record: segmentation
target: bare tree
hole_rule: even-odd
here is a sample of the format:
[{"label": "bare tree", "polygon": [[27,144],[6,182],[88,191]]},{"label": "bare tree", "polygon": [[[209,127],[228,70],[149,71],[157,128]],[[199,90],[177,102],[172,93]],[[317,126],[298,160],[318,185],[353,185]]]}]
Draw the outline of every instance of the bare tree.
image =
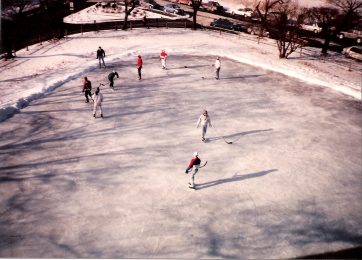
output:
[{"label": "bare tree", "polygon": [[279,54],[279,58],[288,58],[288,56],[294,52],[303,45],[303,41],[300,35],[300,29],[301,19],[299,18],[296,20],[288,19],[288,17],[298,17],[298,6],[288,1],[284,3],[277,5],[273,10],[277,12],[273,20],[273,25],[275,37],[278,48]]},{"label": "bare tree", "polygon": [[64,30],[65,30],[63,22],[63,17],[67,15],[69,11],[67,3],[65,0],[38,0],[40,7],[43,11],[43,12],[47,14],[44,18],[44,22],[50,27],[48,28],[52,28],[53,38],[60,38],[64,37]]},{"label": "bare tree", "polygon": [[335,6],[339,8],[345,13],[351,13],[355,12],[362,7],[362,1],[360,0],[327,0],[328,3]]},{"label": "bare tree", "polygon": [[[123,30],[127,30],[128,28],[128,17],[135,8],[136,6],[136,0],[124,0],[125,6],[125,10],[124,14],[125,13],[123,26],[122,28]],[[129,6],[130,3],[130,8]]]},{"label": "bare tree", "polygon": [[314,8],[307,9],[305,10],[304,15],[305,18],[315,22],[320,25],[322,29],[321,31],[321,35],[324,40],[322,48],[322,52],[323,54],[327,54],[329,47],[330,43],[335,32],[331,29],[336,27],[336,18],[338,15],[338,11],[336,8],[324,7],[312,7]]},{"label": "bare tree", "polygon": [[3,0],[3,9],[7,8],[9,12],[10,11],[12,15],[22,15],[26,9],[27,8],[31,7],[33,5],[33,1],[31,0]]},{"label": "bare tree", "polygon": [[268,30],[269,32],[273,32],[274,37],[276,40],[280,58],[288,58],[288,56],[297,50],[303,43],[303,41],[300,35],[300,24],[302,20],[298,19],[293,22],[289,21],[288,17],[297,17],[299,9],[297,5],[290,0],[266,0],[262,1],[259,1],[256,6],[256,10],[260,18],[261,28],[259,36],[263,36],[263,30]]},{"label": "bare tree", "polygon": [[261,24],[261,29],[259,35],[259,37],[262,37],[264,32],[264,30],[268,30],[270,28],[269,25],[268,20],[270,11],[277,6],[282,4],[286,1],[289,1],[287,0],[265,0],[257,2],[256,8],[255,8],[259,16]]},{"label": "bare tree", "polygon": [[336,33],[339,33],[341,30],[346,29],[350,29],[360,17],[360,12],[362,8],[362,0],[327,0],[328,3],[335,7],[336,7],[341,10],[342,16],[343,16],[341,20],[337,25],[336,29]]},{"label": "bare tree", "polygon": [[1,36],[1,49],[6,52],[6,58],[13,58],[13,49],[16,44],[18,37],[19,33],[21,33],[21,29],[19,25],[25,20],[25,11],[33,5],[31,0],[1,0],[1,12],[5,11],[6,15],[6,19],[1,18],[2,24],[2,31],[0,32]]},{"label": "bare tree", "polygon": [[197,13],[200,8],[202,4],[202,0],[192,0],[193,16],[193,30],[196,30],[197,28]]}]

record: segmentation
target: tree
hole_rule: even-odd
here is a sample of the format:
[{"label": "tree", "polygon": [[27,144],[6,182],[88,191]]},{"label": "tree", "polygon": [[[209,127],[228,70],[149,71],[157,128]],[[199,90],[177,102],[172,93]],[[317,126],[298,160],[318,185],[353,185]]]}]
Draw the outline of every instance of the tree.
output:
[{"label": "tree", "polygon": [[280,58],[288,58],[288,56],[299,48],[303,43],[302,38],[301,40],[299,31],[300,25],[300,20],[290,23],[287,16],[296,16],[297,11],[298,9],[296,5],[292,4],[291,0],[265,0],[263,1],[259,1],[256,6],[256,10],[259,16],[261,25],[261,29],[259,35],[260,38],[266,30],[273,33],[276,40]]},{"label": "tree", "polygon": [[[136,0],[124,0],[125,6],[125,10],[124,14],[125,13],[123,26],[122,28],[123,30],[127,30],[128,26],[128,17],[135,8],[136,6]],[[131,5],[129,9],[129,4],[131,4]]]},{"label": "tree", "polygon": [[308,19],[320,25],[322,29],[321,31],[321,35],[324,40],[322,48],[322,52],[323,54],[327,54],[329,47],[331,41],[334,33],[335,33],[332,29],[332,28],[336,28],[336,18],[338,14],[338,10],[334,8],[326,7],[312,7],[314,8],[306,9],[304,13],[306,19]]},{"label": "tree", "polygon": [[303,41],[300,35],[300,29],[301,19],[293,20],[289,20],[288,17],[298,17],[298,6],[289,1],[278,5],[274,9],[275,13],[274,17],[272,21],[274,32],[274,37],[275,37],[279,53],[279,58],[288,58],[288,56],[294,52],[302,45],[303,45]]},{"label": "tree", "polygon": [[[282,0],[262,0],[264,1],[259,1],[256,6],[256,10],[259,16],[261,24],[261,29],[259,35],[259,37],[262,37],[264,32],[264,30],[268,30],[270,28],[269,26],[268,19],[270,16],[269,17],[269,12],[278,5],[280,5],[284,3],[286,1]],[[289,0],[285,0],[287,1]]]},{"label": "tree", "polygon": [[327,0],[328,3],[337,8],[341,10],[342,18],[337,25],[336,29],[336,33],[338,33],[342,30],[347,30],[354,26],[357,20],[358,21],[360,17],[360,12],[362,8],[362,0]]},{"label": "tree", "polygon": [[15,15],[19,16],[23,15],[26,9],[31,7],[32,5],[33,7],[33,1],[31,0],[3,0],[2,2],[3,6],[3,10],[7,9],[10,15]]},{"label": "tree", "polygon": [[23,23],[25,19],[25,11],[33,6],[32,0],[1,0],[2,7],[2,11],[7,15],[1,18],[3,28],[1,33],[2,43],[2,49],[6,51],[7,58],[13,58],[13,49],[16,43],[19,33],[21,33],[21,27],[19,27],[19,24]]},{"label": "tree", "polygon": [[202,4],[202,0],[192,0],[193,16],[193,30],[196,30],[197,28],[197,24],[196,20],[197,16],[197,13],[200,8]]},{"label": "tree", "polygon": [[287,0],[263,0],[265,1],[260,1],[257,3],[256,8],[255,8],[258,14],[262,24],[266,29],[268,26],[267,20],[268,22],[268,16],[271,11],[279,5],[283,4],[285,1],[289,1]]},{"label": "tree", "polygon": [[64,36],[64,30],[63,17],[67,15],[69,11],[68,6],[65,1],[55,0],[38,0],[40,5],[40,7],[43,11],[43,12],[47,14],[43,19],[45,24],[47,24],[48,27],[53,29],[53,37],[56,38],[63,38]]}]

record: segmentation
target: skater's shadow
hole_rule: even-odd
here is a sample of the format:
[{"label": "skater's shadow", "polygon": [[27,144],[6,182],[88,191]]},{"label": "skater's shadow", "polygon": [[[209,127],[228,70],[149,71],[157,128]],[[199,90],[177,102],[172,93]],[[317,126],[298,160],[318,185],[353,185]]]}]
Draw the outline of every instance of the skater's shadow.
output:
[{"label": "skater's shadow", "polygon": [[270,170],[257,172],[244,175],[237,175],[237,174],[229,178],[227,178],[211,181],[203,183],[197,184],[197,188],[198,190],[207,188],[218,185],[226,183],[240,181],[252,178],[261,177],[266,175],[272,172],[277,171],[277,169],[272,169]]},{"label": "skater's shadow", "polygon": [[237,133],[229,135],[213,137],[209,137],[208,140],[208,142],[216,141],[224,138],[225,140],[229,141],[234,142],[238,141],[241,137],[246,135],[251,134],[262,132],[272,131],[274,129],[262,129],[260,130],[254,130],[242,132]]},{"label": "skater's shadow", "polygon": [[254,75],[248,75],[240,76],[224,77],[220,77],[220,79],[244,79],[251,78],[260,77],[265,75],[267,74],[256,74]]},{"label": "skater's shadow", "polygon": [[206,67],[210,67],[210,65],[192,65],[194,66],[189,66],[173,67],[168,67],[167,70],[171,70],[184,69],[188,69],[192,68],[190,69],[197,68]]}]

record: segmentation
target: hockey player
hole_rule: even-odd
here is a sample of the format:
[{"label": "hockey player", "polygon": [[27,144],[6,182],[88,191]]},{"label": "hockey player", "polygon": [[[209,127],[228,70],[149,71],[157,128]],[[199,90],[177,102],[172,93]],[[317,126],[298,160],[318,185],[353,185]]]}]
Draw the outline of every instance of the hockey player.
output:
[{"label": "hockey player", "polygon": [[162,69],[166,69],[166,64],[167,52],[166,54],[165,50],[162,50],[160,54],[160,58]]},{"label": "hockey player", "polygon": [[198,171],[198,170],[200,167],[201,161],[199,157],[198,156],[198,152],[194,152],[193,157],[190,162],[188,167],[185,172],[187,175],[191,169],[190,183],[189,181],[188,185],[189,183],[189,188],[194,189],[195,189],[195,185],[194,180],[195,176]]},{"label": "hockey player", "polygon": [[91,99],[92,97],[91,90],[92,88],[91,81],[88,80],[86,76],[85,78],[84,76],[83,87],[82,93],[83,92],[85,93],[85,97],[86,99],[85,103],[89,103],[89,100],[88,95]]},{"label": "hockey player", "polygon": [[119,77],[118,73],[114,70],[108,75],[108,79],[110,82],[110,86],[113,90],[114,84],[114,79],[115,77],[119,78]]},{"label": "hockey player", "polygon": [[93,95],[94,106],[93,111],[93,117],[96,118],[96,113],[98,106],[99,108],[101,117],[103,118],[102,108],[103,96],[101,92],[100,94],[100,89],[101,88],[97,87],[96,91]]},{"label": "hockey player", "polygon": [[98,50],[97,51],[97,58],[99,61],[99,68],[101,68],[101,61],[103,64],[105,69],[106,67],[104,60],[105,56],[105,51],[99,46]]},{"label": "hockey player", "polygon": [[139,80],[141,80],[141,73],[143,62],[141,56],[142,55],[138,55],[136,66],[138,71]]},{"label": "hockey player", "polygon": [[207,130],[208,124],[211,128],[212,127],[211,122],[211,120],[208,114],[207,110],[204,110],[203,114],[201,114],[198,120],[197,125],[197,129],[201,123],[202,129],[202,141],[205,141],[205,137]]}]

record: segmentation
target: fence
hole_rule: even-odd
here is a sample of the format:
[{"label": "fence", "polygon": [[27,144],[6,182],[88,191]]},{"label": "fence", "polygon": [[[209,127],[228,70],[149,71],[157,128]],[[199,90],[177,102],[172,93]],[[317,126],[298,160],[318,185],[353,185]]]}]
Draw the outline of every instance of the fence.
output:
[{"label": "fence", "polygon": [[[96,20],[94,23],[80,24],[68,24],[64,23],[60,24],[56,27],[43,29],[42,26],[34,26],[30,27],[26,30],[27,34],[23,36],[18,33],[12,37],[13,39],[11,42],[11,50],[16,51],[31,45],[55,39],[61,38],[68,35],[92,31],[109,30],[115,30],[122,29],[124,21],[117,21],[97,23]],[[192,28],[193,24],[192,22],[186,19],[172,20],[159,18],[155,19],[149,18],[146,25],[148,27],[181,28]],[[131,20],[127,22],[127,28],[131,29],[136,28],[140,28],[145,27],[144,23],[140,20]],[[6,52],[5,46],[1,46],[0,51],[2,53]]]},{"label": "fence", "polygon": [[[97,23],[95,20],[94,23],[80,24],[65,24],[65,36],[72,34],[74,34],[92,31],[109,30],[115,30],[122,29],[125,21],[119,21],[107,22]],[[132,20],[127,22],[127,28],[129,29],[147,27],[153,27],[160,28],[158,27],[173,28],[192,28],[192,22],[186,19],[178,20],[156,19],[148,19],[146,24],[139,20]]]}]

